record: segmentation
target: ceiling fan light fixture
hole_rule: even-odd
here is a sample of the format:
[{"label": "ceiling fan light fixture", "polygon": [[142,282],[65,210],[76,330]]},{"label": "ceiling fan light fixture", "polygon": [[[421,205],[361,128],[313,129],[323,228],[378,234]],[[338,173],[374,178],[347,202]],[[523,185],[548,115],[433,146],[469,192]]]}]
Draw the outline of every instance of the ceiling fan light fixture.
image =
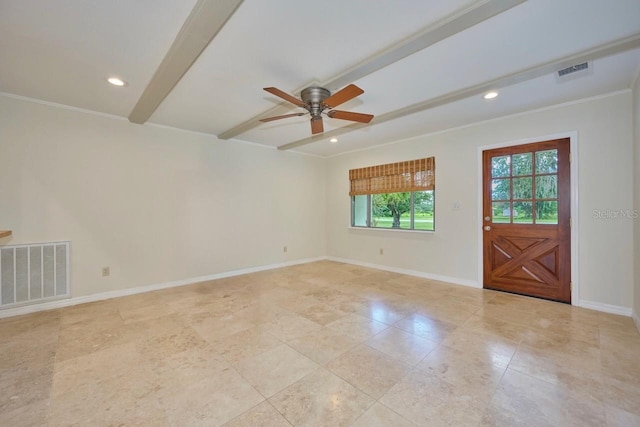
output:
[{"label": "ceiling fan light fixture", "polygon": [[494,99],[498,96],[498,92],[494,91],[491,91],[487,93],[482,97],[486,100],[490,100]]},{"label": "ceiling fan light fixture", "polygon": [[127,83],[123,80],[117,77],[111,77],[107,78],[107,80],[110,84],[115,86],[122,87],[127,86]]}]

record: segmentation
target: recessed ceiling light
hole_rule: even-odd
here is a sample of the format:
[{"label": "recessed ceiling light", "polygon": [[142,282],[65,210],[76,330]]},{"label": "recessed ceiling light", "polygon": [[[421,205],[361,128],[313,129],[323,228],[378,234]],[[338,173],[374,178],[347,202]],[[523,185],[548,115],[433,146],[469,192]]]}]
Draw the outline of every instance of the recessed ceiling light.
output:
[{"label": "recessed ceiling light", "polygon": [[337,143],[338,141],[338,139],[336,138],[331,138],[330,141],[332,143]]},{"label": "recessed ceiling light", "polygon": [[482,97],[487,100],[488,100],[496,98],[498,95],[498,93],[494,91],[492,91],[487,93]]},{"label": "recessed ceiling light", "polygon": [[111,77],[106,80],[109,82],[109,83],[115,86],[120,86],[118,87],[126,86],[126,82],[116,77]]}]

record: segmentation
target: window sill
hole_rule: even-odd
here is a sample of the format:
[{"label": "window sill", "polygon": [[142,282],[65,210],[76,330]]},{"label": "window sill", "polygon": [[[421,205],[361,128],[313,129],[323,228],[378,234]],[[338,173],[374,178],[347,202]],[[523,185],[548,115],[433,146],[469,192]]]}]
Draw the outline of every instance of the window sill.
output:
[{"label": "window sill", "polygon": [[415,234],[435,234],[435,230],[417,230],[403,229],[383,228],[365,227],[349,226],[348,229],[353,230],[377,231],[388,232],[414,233]]}]

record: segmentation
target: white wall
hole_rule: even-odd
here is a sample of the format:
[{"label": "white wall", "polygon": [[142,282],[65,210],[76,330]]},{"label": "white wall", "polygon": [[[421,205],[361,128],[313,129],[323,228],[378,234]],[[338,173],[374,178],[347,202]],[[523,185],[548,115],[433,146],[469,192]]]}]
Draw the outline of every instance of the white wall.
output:
[{"label": "white wall", "polygon": [[[72,292],[74,297],[108,291],[185,279],[298,259],[325,255],[325,160],[166,128],[130,124],[126,120],[83,113],[0,96],[0,229],[13,229],[13,238],[2,240],[1,245],[64,240],[72,241]],[[111,277],[101,278],[102,266],[111,266]]]},{"label": "white wall", "polygon": [[[580,300],[630,309],[633,293],[633,221],[629,219],[606,220],[594,218],[593,210],[631,209],[633,196],[632,93],[627,91],[602,98],[502,119],[331,158],[327,166],[327,247],[328,255],[448,277],[459,282],[479,284],[478,269],[478,147],[573,131],[578,131],[579,161],[579,223]],[[348,193],[348,169],[417,158],[436,156],[436,231],[434,234],[349,229],[350,203]],[[460,210],[452,210],[452,204],[457,201],[461,204]],[[379,248],[384,248],[384,255],[379,255]]]},{"label": "white wall", "polygon": [[[633,100],[634,142],[634,209],[640,214],[640,72],[636,77],[635,84],[633,91]],[[636,218],[634,222],[634,243],[635,241],[634,262],[635,267],[634,276],[634,300],[633,313],[636,324],[640,332],[640,218]]]}]

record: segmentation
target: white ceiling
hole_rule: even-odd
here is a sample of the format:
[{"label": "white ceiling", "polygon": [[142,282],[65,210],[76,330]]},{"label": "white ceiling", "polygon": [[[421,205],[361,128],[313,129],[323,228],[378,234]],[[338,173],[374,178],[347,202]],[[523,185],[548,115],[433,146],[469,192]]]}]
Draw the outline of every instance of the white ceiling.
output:
[{"label": "white ceiling", "polygon": [[[270,85],[292,93],[310,83],[327,81],[384,49],[462,9],[482,2],[471,0],[418,0],[373,2],[366,0],[308,2],[297,0],[245,0],[156,111],[148,122],[218,135],[282,103],[280,99],[261,90]],[[129,116],[197,0],[113,0],[0,0],[0,91],[125,117]],[[530,0],[353,82],[366,92],[338,109],[380,115],[491,81],[503,82],[502,77],[527,70],[640,33],[640,0]],[[479,94],[392,120],[372,124],[338,135],[339,143],[331,145],[325,137],[295,149],[299,151],[326,156],[385,143],[461,125],[629,88],[640,67],[640,46],[623,52],[592,58],[592,74],[560,84],[551,72],[525,81],[496,87],[501,95],[488,103]],[[276,147],[310,137],[308,116],[261,124],[231,139]],[[346,131],[351,122],[326,118],[325,133]],[[104,78],[117,74],[129,83],[125,88],[111,87]],[[301,111],[291,105],[290,112]]]}]

